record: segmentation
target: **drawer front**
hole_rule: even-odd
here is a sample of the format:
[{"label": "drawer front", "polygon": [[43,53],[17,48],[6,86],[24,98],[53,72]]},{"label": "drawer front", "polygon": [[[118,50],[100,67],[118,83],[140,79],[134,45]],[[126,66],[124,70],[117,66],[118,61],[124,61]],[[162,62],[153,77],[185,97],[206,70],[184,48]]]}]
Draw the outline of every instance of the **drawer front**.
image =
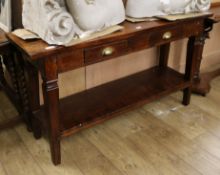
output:
[{"label": "drawer front", "polygon": [[202,21],[197,21],[199,20],[193,21],[195,20],[189,20],[191,21],[186,21],[182,23],[180,21],[179,25],[177,25],[161,29],[152,33],[152,35],[150,35],[149,40],[150,45],[158,45],[180,39],[188,37],[197,35],[202,32],[203,28],[203,26]]},{"label": "drawer front", "polygon": [[152,32],[152,33],[149,37],[149,44],[150,46],[154,45],[158,45],[169,42],[176,40],[182,37],[182,38],[184,37],[183,34],[183,30],[182,26],[171,26],[173,27],[163,28],[165,29],[160,29],[154,32]]},{"label": "drawer front", "polygon": [[183,32],[182,26],[168,26],[170,27],[166,27],[155,30],[147,31],[133,37],[129,39],[129,46],[132,51],[143,50],[141,49],[149,48],[155,46],[156,46],[173,41],[184,37]]},{"label": "drawer front", "polygon": [[127,53],[128,49],[128,45],[126,40],[123,41],[111,43],[105,45],[94,47],[89,48],[85,49],[84,54],[85,60],[85,64],[90,64],[95,63],[97,62],[106,60],[111,58],[114,57],[120,56],[126,53]]},{"label": "drawer front", "polygon": [[129,47],[130,47],[132,51],[139,50],[146,48],[149,48],[153,46],[156,46],[167,43],[177,40],[181,39],[195,35],[197,35],[202,32],[203,28],[203,24],[201,19],[201,21],[195,20],[197,21],[192,20],[194,21],[187,21],[178,25],[172,26],[166,26],[157,30],[147,31],[138,35],[134,37],[129,39]]}]

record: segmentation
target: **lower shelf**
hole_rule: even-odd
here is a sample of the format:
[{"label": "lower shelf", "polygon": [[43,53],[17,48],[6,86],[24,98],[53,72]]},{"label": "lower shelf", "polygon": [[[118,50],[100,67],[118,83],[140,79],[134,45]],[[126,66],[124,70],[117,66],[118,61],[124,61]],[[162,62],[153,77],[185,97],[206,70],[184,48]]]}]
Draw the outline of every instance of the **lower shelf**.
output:
[{"label": "lower shelf", "polygon": [[154,67],[145,71],[108,83],[79,93],[60,100],[60,112],[61,128],[62,136],[67,136],[71,134],[84,128],[87,128],[95,124],[100,123],[106,120],[111,118],[117,114],[152,101],[177,90],[181,90],[190,86],[190,82],[185,80],[184,79],[184,75],[177,72],[169,68],[162,69],[158,67]]}]

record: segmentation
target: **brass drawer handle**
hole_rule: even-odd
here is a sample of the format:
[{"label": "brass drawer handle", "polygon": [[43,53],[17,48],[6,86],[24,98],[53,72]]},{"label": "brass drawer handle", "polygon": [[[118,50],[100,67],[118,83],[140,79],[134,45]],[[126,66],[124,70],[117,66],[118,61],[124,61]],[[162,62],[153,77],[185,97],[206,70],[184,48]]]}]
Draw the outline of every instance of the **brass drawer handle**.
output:
[{"label": "brass drawer handle", "polygon": [[166,40],[170,39],[172,37],[172,33],[170,32],[165,32],[163,35],[163,39]]},{"label": "brass drawer handle", "polygon": [[103,49],[102,54],[104,56],[109,56],[113,54],[115,50],[113,47],[107,47]]}]

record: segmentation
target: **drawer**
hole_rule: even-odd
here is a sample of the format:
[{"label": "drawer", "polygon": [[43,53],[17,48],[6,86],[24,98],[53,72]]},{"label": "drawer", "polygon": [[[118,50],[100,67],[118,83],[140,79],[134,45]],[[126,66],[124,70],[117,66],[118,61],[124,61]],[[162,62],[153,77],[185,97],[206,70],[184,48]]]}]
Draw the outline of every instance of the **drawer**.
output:
[{"label": "drawer", "polygon": [[85,64],[90,64],[105,60],[115,57],[120,56],[127,53],[128,49],[128,45],[126,40],[123,41],[111,43],[104,45],[95,47],[87,48],[84,51]]},{"label": "drawer", "polygon": [[180,22],[179,25],[171,26],[161,29],[158,30],[154,32],[150,35],[149,40],[150,45],[158,45],[180,39],[188,37],[195,35],[197,35],[202,32],[203,26],[202,21],[197,21],[199,20],[193,21],[195,20],[192,20],[188,21]]},{"label": "drawer", "polygon": [[152,30],[143,32],[129,39],[129,47],[130,47],[132,51],[143,50],[141,49],[149,48],[155,46],[156,46],[173,41],[183,37],[183,31],[182,26],[167,26],[169,27],[165,27],[155,30],[156,29]]},{"label": "drawer", "polygon": [[149,37],[149,42],[150,46],[154,45],[158,45],[169,42],[179,39],[184,38],[182,25],[178,26],[173,26],[162,29],[156,30],[158,31],[152,32],[152,33]]},{"label": "drawer", "polygon": [[195,35],[197,35],[202,32],[203,28],[203,24],[202,20],[200,21],[196,20],[191,20],[189,21],[184,21],[182,24],[180,21],[179,25],[175,25],[165,26],[161,28],[157,29],[155,29],[140,33],[140,34],[133,37],[129,39],[129,46],[133,52],[134,51],[139,50],[152,47],[152,46],[156,46],[174,41],[188,37]]}]

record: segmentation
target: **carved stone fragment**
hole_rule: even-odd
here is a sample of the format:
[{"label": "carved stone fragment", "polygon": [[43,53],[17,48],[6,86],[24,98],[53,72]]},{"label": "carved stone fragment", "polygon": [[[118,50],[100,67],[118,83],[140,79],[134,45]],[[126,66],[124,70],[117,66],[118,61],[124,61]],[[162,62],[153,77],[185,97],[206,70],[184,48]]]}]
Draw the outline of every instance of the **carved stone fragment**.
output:
[{"label": "carved stone fragment", "polygon": [[[50,44],[54,44],[63,45],[67,44],[75,38],[81,38],[89,35],[94,32],[102,30],[102,29],[116,25],[124,21],[125,19],[125,11],[124,6],[122,0],[62,0],[24,0],[23,7],[23,26],[27,29],[39,35],[45,41]],[[67,8],[69,11],[68,13]]]},{"label": "carved stone fragment", "polygon": [[123,2],[122,0],[66,0],[67,6],[74,19],[80,28],[84,31],[97,31],[104,28],[119,24],[125,20],[125,12]]},{"label": "carved stone fragment", "polygon": [[64,0],[39,0],[35,1],[31,0],[24,0],[23,5],[23,16],[22,18],[23,22],[23,26],[27,29],[34,32],[40,36],[45,41],[50,44],[56,44],[61,45],[67,43],[71,41],[75,35],[77,35],[81,34],[81,30],[78,27],[74,22],[72,17],[67,11],[65,5]]},{"label": "carved stone fragment", "polygon": [[210,7],[211,1],[209,0],[127,0],[126,9],[126,15],[132,17],[137,18],[150,17],[162,15],[175,14],[181,14],[193,12],[199,12],[208,10]]}]

